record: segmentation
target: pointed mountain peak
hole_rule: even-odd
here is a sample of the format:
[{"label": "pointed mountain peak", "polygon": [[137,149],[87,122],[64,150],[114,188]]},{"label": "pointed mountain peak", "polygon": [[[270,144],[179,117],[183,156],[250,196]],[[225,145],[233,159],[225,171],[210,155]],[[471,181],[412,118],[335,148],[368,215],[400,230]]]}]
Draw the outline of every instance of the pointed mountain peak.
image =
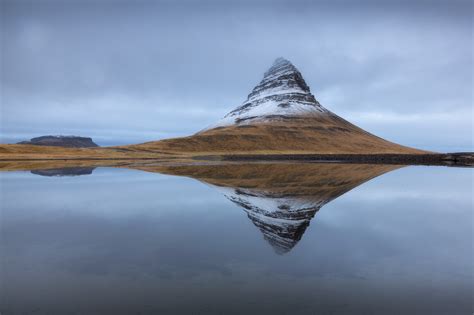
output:
[{"label": "pointed mountain peak", "polygon": [[276,59],[275,60],[270,68],[265,72],[264,77],[266,77],[272,74],[283,70],[284,71],[293,71],[298,72],[298,71],[294,65],[288,60],[282,57],[280,57]]},{"label": "pointed mountain peak", "polygon": [[279,94],[282,92],[289,92],[310,94],[310,90],[299,71],[291,62],[279,56],[274,62],[270,68],[264,73],[264,77],[260,83],[252,90],[248,97],[248,101],[257,99],[263,96],[267,96],[275,93]]},{"label": "pointed mountain peak", "polygon": [[302,75],[299,71],[291,62],[281,57],[276,59],[270,68],[265,72],[262,80],[251,92],[244,103],[229,113],[215,124],[203,130],[204,131],[218,127],[244,123],[249,123],[266,122],[274,120],[287,120],[292,117],[319,114],[328,114],[329,111],[322,107],[312,94]]},{"label": "pointed mountain peak", "polygon": [[273,64],[273,66],[277,65],[278,64],[288,64],[292,65],[291,62],[283,57],[280,57],[276,58]]}]

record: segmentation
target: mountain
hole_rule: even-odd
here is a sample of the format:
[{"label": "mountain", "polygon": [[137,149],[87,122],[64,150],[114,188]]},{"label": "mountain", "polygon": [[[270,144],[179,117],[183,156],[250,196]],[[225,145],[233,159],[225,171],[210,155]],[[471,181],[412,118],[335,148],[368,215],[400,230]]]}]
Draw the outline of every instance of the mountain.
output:
[{"label": "mountain", "polygon": [[[299,70],[291,62],[279,57],[264,75],[262,80],[251,92],[243,103],[212,125],[191,136],[149,142],[140,144],[100,148],[95,148],[91,138],[52,136],[35,138],[20,145],[0,145],[0,159],[69,159],[88,158],[101,159],[105,158],[114,159],[148,158],[163,159],[215,158],[232,159],[247,156],[263,159],[276,155],[295,157],[303,154],[320,156],[327,155],[327,159],[348,160],[353,159],[356,154],[361,162],[370,154],[371,160],[407,163],[442,163],[453,156],[445,156],[404,146],[387,141],[368,132],[343,119],[321,105],[311,92]],[[60,150],[50,146],[69,146]]]},{"label": "mountain", "polygon": [[188,137],[163,140],[127,147],[138,150],[152,150],[179,153],[187,152],[192,154],[197,153],[221,154],[272,153],[361,154],[381,154],[385,153],[404,154],[416,154],[425,152],[393,143],[373,135],[341,118],[324,107],[319,103],[311,92],[302,75],[294,65],[286,59],[278,58],[264,75],[263,79],[251,92],[243,103],[214,124],[192,136]]},{"label": "mountain", "polygon": [[324,205],[370,179],[401,167],[390,165],[311,163],[254,163],[238,164],[234,163],[202,165],[158,165],[154,164],[130,166],[135,169],[171,175],[191,177],[211,186],[223,194],[226,198],[244,211],[249,219],[261,232],[264,238],[278,254],[285,254],[297,245],[316,214]]},{"label": "mountain", "polygon": [[17,143],[20,144],[31,145],[50,146],[54,146],[74,148],[81,148],[98,147],[98,145],[92,141],[92,139],[88,137],[70,136],[55,136],[47,135],[49,136],[44,136],[33,138],[29,141],[24,141]]},{"label": "mountain", "polygon": [[284,120],[290,120],[295,117],[304,117],[310,115],[328,115],[331,113],[321,105],[310,92],[310,89],[304,80],[300,72],[287,60],[282,58],[278,58],[267,72],[265,72],[263,80],[256,86],[248,96],[246,101],[240,106],[233,110],[215,124],[208,129],[224,126],[248,124],[259,122],[266,122]]}]

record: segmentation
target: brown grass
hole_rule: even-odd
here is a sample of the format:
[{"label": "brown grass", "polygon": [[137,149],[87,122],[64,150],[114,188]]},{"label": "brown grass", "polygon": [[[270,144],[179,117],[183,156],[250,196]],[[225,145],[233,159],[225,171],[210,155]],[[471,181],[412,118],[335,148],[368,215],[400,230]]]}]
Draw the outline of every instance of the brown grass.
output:
[{"label": "brown grass", "polygon": [[195,155],[204,154],[285,154],[300,154],[304,153],[325,154],[339,154],[343,153],[358,154],[381,154],[385,153],[408,154],[419,154],[428,152],[403,146],[384,140],[365,131],[336,116],[322,115],[294,118],[290,121],[281,121],[248,125],[237,125],[212,129],[187,137],[145,143],[128,147],[136,149],[155,150],[177,153],[187,153]]},{"label": "brown grass", "polygon": [[[141,159],[151,158],[155,159],[170,158],[170,154],[141,150],[121,148],[106,147],[100,148],[70,148],[51,146],[25,145],[14,144],[0,144],[0,160],[33,160],[54,159],[58,160],[65,159],[71,160],[98,159],[129,159],[134,158]],[[173,156],[177,157],[178,155],[174,154]]]},{"label": "brown grass", "polygon": [[0,160],[33,159],[137,159],[190,158],[202,155],[240,154],[365,154],[416,154],[431,153],[395,144],[373,135],[363,130],[335,115],[314,115],[316,116],[295,117],[290,120],[271,121],[273,123],[262,123],[247,125],[236,125],[212,129],[187,137],[162,140],[133,145],[98,148],[69,148],[14,144],[0,145]]}]

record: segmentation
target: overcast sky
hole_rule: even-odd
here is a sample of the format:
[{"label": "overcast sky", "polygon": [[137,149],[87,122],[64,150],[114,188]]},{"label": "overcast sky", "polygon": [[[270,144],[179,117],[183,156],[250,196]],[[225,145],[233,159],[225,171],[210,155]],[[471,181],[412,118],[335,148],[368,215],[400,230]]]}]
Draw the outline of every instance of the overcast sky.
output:
[{"label": "overcast sky", "polygon": [[47,134],[60,134],[90,136],[103,145],[134,143],[191,134],[209,125],[243,102],[276,57],[284,56],[299,68],[313,93],[323,106],[365,129],[378,135],[403,144],[436,150],[472,150],[473,132],[472,78],[473,72],[472,1],[334,1],[328,2],[306,1],[219,1],[143,2],[91,1],[1,1],[1,142],[13,142]]}]

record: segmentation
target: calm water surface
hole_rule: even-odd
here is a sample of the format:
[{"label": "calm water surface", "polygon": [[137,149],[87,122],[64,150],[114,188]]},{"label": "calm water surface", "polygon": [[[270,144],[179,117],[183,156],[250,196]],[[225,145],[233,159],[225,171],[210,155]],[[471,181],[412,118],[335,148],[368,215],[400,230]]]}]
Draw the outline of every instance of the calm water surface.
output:
[{"label": "calm water surface", "polygon": [[320,314],[472,314],[473,310],[473,173],[472,169],[439,167],[408,167],[397,169],[345,169],[314,166],[314,170],[292,168],[259,169],[229,167],[214,172],[212,168],[147,172],[139,170],[107,168],[1,173],[1,231],[0,310],[2,314]]}]

